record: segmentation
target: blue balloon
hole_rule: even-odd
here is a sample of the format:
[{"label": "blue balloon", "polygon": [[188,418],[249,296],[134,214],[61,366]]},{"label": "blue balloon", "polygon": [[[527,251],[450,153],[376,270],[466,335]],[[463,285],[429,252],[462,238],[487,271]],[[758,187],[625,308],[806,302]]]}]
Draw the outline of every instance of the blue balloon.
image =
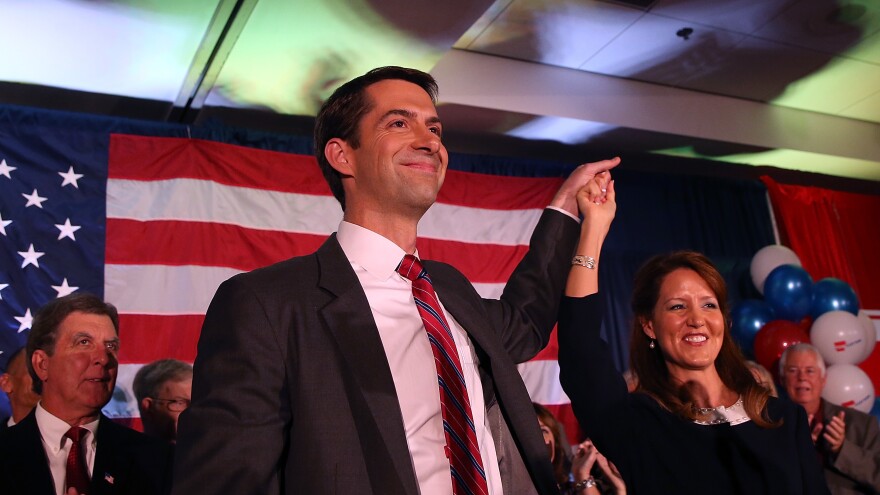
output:
[{"label": "blue balloon", "polygon": [[810,312],[814,319],[828,311],[847,311],[858,316],[859,306],[858,298],[851,286],[842,280],[829,277],[820,280],[814,284],[812,300]]},{"label": "blue balloon", "polygon": [[870,414],[880,421],[880,397],[876,397],[874,404],[870,412]]},{"label": "blue balloon", "polygon": [[803,268],[795,265],[780,265],[771,271],[767,277],[764,286],[764,299],[773,309],[777,319],[783,319],[795,322],[799,322],[810,313],[813,288],[812,278]]},{"label": "blue balloon", "polygon": [[773,313],[773,309],[764,301],[755,299],[748,299],[738,303],[732,308],[730,316],[731,322],[731,335],[735,341],[739,344],[743,352],[749,357],[753,357],[753,345],[755,336],[764,325],[770,321],[776,319]]}]

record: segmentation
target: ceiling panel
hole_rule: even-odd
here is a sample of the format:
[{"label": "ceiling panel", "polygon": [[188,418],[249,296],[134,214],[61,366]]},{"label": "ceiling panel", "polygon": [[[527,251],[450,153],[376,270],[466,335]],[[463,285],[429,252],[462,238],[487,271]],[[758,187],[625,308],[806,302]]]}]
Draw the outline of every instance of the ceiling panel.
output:
[{"label": "ceiling panel", "polygon": [[[465,125],[480,122],[497,135],[632,149],[634,132],[650,138],[641,140],[641,149],[672,150],[718,140],[747,149],[778,147],[778,152],[746,155],[732,150],[731,157],[793,168],[802,158],[782,164],[785,149],[821,155],[816,163],[829,163],[828,155],[876,164],[875,181],[880,175],[880,158],[875,150],[880,126],[880,0],[658,0],[648,9],[627,6],[620,0],[384,0],[0,0],[0,18],[6,49],[0,51],[0,102],[196,124],[219,114],[231,125],[259,126],[262,121],[287,122],[312,114],[338,84],[379,65],[406,65],[442,75],[441,100],[470,110],[451,113],[452,125],[461,125],[456,116],[468,115]],[[503,79],[493,72],[496,61],[513,63]],[[519,83],[511,95],[501,89],[512,79]],[[693,29],[687,40],[675,35],[682,28]],[[714,102],[712,112],[695,105],[706,100]]]},{"label": "ceiling panel", "polygon": [[424,7],[412,2],[368,2],[353,0],[259,0],[246,25],[228,56],[205,103],[209,105],[264,108],[280,113],[298,115],[315,115],[321,103],[339,84],[378,66],[399,65],[428,71],[489,6],[491,1],[455,0],[447,3],[450,8],[428,18]]},{"label": "ceiling panel", "polygon": [[738,44],[736,49],[725,54],[724,63],[718,66],[718,70],[684,82],[682,87],[718,94],[722,94],[760,101],[770,101],[781,95],[790,84],[803,78],[824,67],[832,56],[796,47],[768,41],[762,39],[747,37]]},{"label": "ceiling panel", "polygon": [[[685,23],[679,20],[649,14],[640,18],[580,68],[589,71],[671,85],[676,85],[683,81],[699,79],[721,70],[727,54],[743,39],[744,35],[693,23]],[[686,37],[675,34],[685,27],[693,31]]]},{"label": "ceiling panel", "polygon": [[845,54],[858,59],[861,55],[857,52],[847,53],[861,43],[863,39],[868,38],[880,31],[880,3],[876,0],[802,0],[797,3],[757,31],[755,35],[759,37],[795,45],[832,54]]},{"label": "ceiling panel", "polygon": [[468,50],[571,68],[577,68],[615,38],[631,24],[644,14],[642,11],[613,4],[591,1],[558,0],[554,1],[530,0],[514,0],[498,15],[491,22],[469,46]]},{"label": "ceiling panel", "polygon": [[848,108],[842,110],[839,115],[855,119],[877,122],[880,115],[880,88],[876,92],[862,100],[857,102]]},{"label": "ceiling panel", "polygon": [[[665,16],[750,35],[799,0],[659,0],[651,10],[651,14]],[[832,2],[835,0],[818,0],[825,2]]]},{"label": "ceiling panel", "polygon": [[0,80],[49,86],[92,92],[168,101],[174,101],[188,72],[190,64],[218,2],[210,0],[159,0],[100,2],[60,0],[5,0],[0,3],[0,17],[5,48],[0,51]]},{"label": "ceiling panel", "polygon": [[[878,81],[880,81],[880,66],[850,59],[835,58],[822,70],[792,82],[781,95],[773,100],[773,104],[833,114],[838,114],[878,92]],[[865,119],[880,122],[880,113]]]},{"label": "ceiling panel", "polygon": [[844,56],[867,62],[869,63],[880,64],[880,32],[878,32],[864,39],[857,45],[848,50],[844,55]]}]

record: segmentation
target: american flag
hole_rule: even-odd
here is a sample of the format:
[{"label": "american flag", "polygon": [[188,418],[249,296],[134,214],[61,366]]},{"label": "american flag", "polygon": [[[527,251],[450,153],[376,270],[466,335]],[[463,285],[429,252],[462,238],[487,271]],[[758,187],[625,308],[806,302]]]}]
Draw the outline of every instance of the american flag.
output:
[{"label": "american flag", "polygon": [[[4,193],[1,210],[8,235],[0,238],[5,250],[4,267],[3,322],[0,338],[4,352],[21,343],[28,330],[16,321],[62,291],[88,290],[102,295],[119,309],[121,346],[117,390],[104,412],[120,420],[139,416],[130,383],[141,365],[168,356],[192,362],[204,313],[219,283],[235,274],[313,251],[338,227],[342,214],[312,156],[264,150],[203,140],[112,134],[103,153],[88,163],[65,154],[69,147],[58,141],[51,153],[54,159],[38,163],[9,155],[10,177],[0,176],[3,187],[15,184],[17,195]],[[424,258],[445,261],[462,270],[484,297],[498,298],[510,273],[526,251],[531,231],[563,179],[497,176],[450,170],[437,202],[420,222],[418,248]],[[578,430],[558,381],[554,344],[520,369],[534,400],[550,407],[563,421],[572,440]],[[41,238],[22,237],[13,228],[25,224],[44,233]],[[46,252],[38,267],[24,262],[37,255],[27,251],[30,244]],[[40,207],[25,205],[33,187],[46,199]],[[60,235],[75,228],[75,240]]]}]

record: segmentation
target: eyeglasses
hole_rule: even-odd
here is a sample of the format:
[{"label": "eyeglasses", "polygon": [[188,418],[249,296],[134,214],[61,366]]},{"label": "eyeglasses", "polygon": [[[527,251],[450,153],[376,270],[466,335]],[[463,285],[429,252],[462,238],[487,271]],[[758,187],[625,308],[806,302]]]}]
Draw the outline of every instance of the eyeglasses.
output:
[{"label": "eyeglasses", "polygon": [[173,412],[181,412],[188,408],[191,401],[188,399],[169,399],[153,398],[154,401],[159,402],[163,402],[167,403],[168,409]]}]

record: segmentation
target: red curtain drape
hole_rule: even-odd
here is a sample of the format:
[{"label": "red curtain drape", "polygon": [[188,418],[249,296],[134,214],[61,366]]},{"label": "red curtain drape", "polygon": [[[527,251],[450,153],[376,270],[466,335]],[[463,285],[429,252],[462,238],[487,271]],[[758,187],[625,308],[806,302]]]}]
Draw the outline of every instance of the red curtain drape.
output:
[{"label": "red curtain drape", "polygon": [[[833,277],[846,281],[856,292],[862,309],[880,311],[880,196],[857,194],[812,187],[779,184],[769,177],[761,176],[767,188],[783,243],[797,253],[805,270],[816,280],[828,277]],[[876,346],[871,356],[859,365],[872,379],[876,392],[880,393],[880,346]]]}]

